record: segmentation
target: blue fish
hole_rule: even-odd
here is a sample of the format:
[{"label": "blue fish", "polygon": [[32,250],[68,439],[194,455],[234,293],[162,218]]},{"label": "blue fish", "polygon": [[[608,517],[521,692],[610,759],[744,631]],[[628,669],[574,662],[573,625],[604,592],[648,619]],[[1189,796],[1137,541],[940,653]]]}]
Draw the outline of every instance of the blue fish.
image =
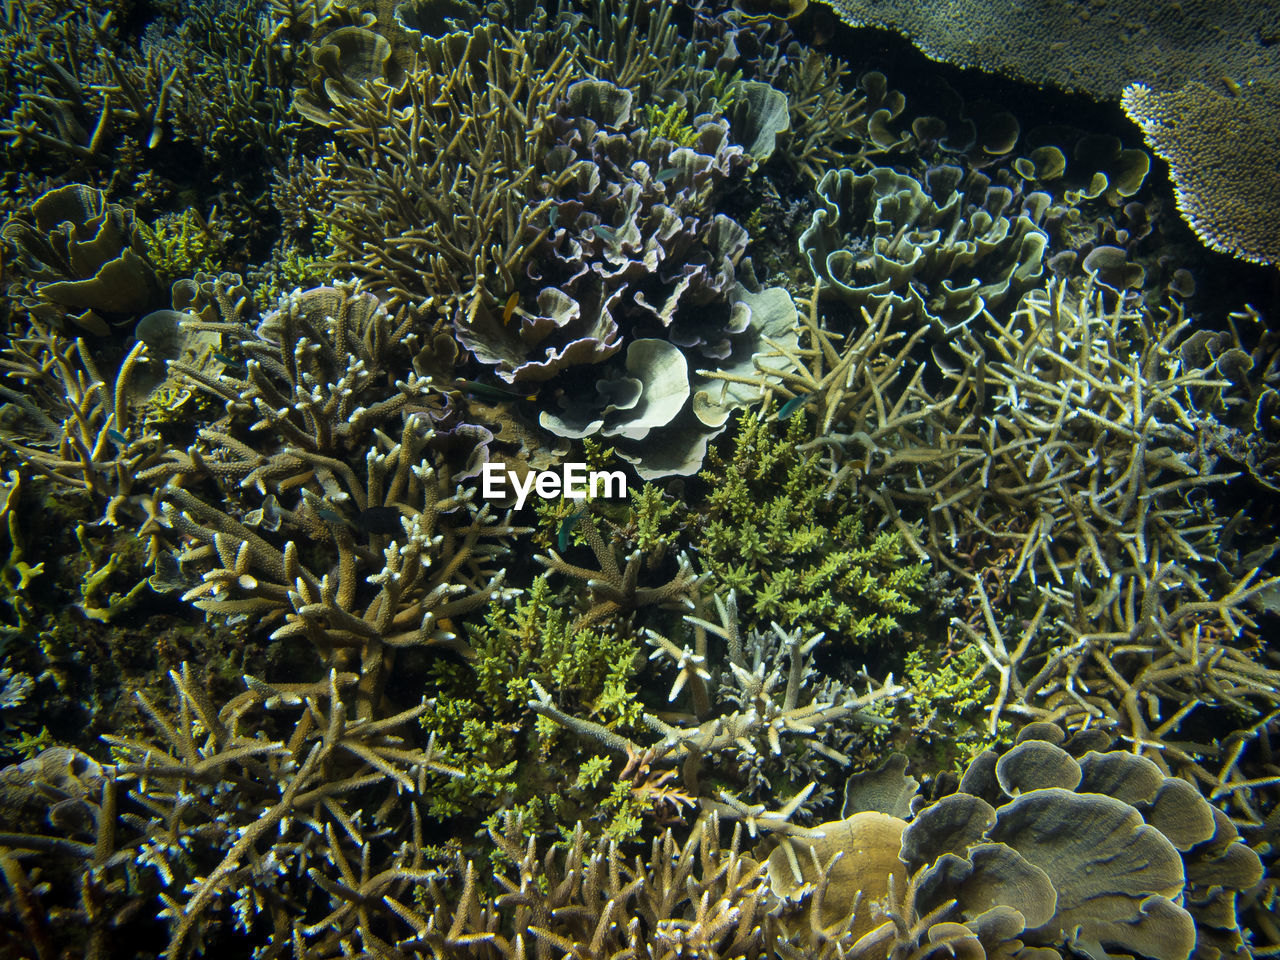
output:
[{"label": "blue fish", "polygon": [[558,538],[558,545],[559,549],[562,553],[567,549],[569,540],[570,533],[587,510],[587,506],[585,503],[562,521],[559,529]]},{"label": "blue fish", "polygon": [[798,394],[787,401],[779,410],[777,416],[777,421],[785,421],[798,410],[805,405],[810,396],[809,394]]}]

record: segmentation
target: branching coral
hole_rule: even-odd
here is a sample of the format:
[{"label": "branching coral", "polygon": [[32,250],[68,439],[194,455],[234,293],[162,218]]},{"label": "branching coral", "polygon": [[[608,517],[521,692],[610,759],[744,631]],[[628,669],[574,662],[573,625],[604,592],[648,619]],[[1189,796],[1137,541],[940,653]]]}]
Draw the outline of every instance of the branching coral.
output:
[{"label": "branching coral", "polygon": [[[396,893],[425,878],[419,805],[429,776],[457,774],[436,760],[432,743],[419,748],[398,732],[426,709],[425,703],[375,721],[352,719],[344,698],[357,678],[334,672],[319,683],[274,685],[246,677],[246,691],[218,708],[192,672],[173,673],[175,712],[165,713],[139,694],[137,704],[159,734],[156,741],[110,736],[114,763],[104,766],[64,750],[48,751],[32,763],[0,772],[0,791],[6,804],[29,810],[52,806],[54,828],[73,835],[88,833],[91,844],[53,834],[5,833],[6,876],[12,890],[26,879],[17,859],[39,850],[59,861],[59,878],[80,890],[79,917],[85,928],[85,956],[106,957],[121,949],[111,923],[157,899],[170,930],[166,957],[178,958],[237,929],[245,933],[264,924],[279,943],[336,943],[368,923],[361,905]],[[299,906],[328,895],[331,899],[313,922],[299,922]],[[32,937],[52,942],[47,916],[23,918]]]},{"label": "branching coral", "polygon": [[732,456],[724,460],[714,453],[705,475],[712,485],[697,549],[718,588],[728,588],[751,600],[749,628],[762,629],[775,617],[804,632],[822,630],[834,641],[861,645],[894,631],[901,616],[914,613],[926,566],[903,563],[903,542],[894,531],[869,531],[867,512],[843,490],[835,497],[825,495],[826,482],[819,468],[819,454],[798,452],[797,445],[811,436],[803,414],[793,414],[785,427],[777,425],[772,405],[764,407],[759,417],[745,412],[739,420]]},{"label": "branching coral", "polygon": [[[413,340],[373,296],[338,287],[294,293],[252,331],[225,322],[220,328],[234,336],[245,363],[245,376],[210,377],[188,365],[174,366],[203,389],[226,400],[228,415],[183,453],[171,453],[172,470],[183,478],[160,491],[166,522],[187,541],[178,561],[199,566],[199,580],[185,595],[211,615],[284,621],[273,637],[303,636],[343,669],[359,664],[358,713],[367,718],[376,707],[395,648],[453,640],[443,620],[483,605],[500,588],[504,573],[491,565],[501,548],[496,541],[514,529],[471,502],[474,491],[453,491],[444,460],[430,451],[442,406],[427,377],[395,380],[394,356],[409,356]],[[232,485],[228,502],[219,506],[193,492],[200,480]],[[351,464],[357,456],[366,462],[362,478]],[[292,510],[279,500],[296,492],[298,499]]]},{"label": "branching coral", "polygon": [[444,69],[411,72],[400,86],[366,85],[353,94],[334,87],[322,112],[310,110],[308,116],[325,121],[339,146],[309,168],[311,176],[331,186],[332,209],[323,212],[341,232],[334,235],[348,265],[396,305],[420,305],[433,298],[459,299],[474,296],[492,307],[521,286],[522,266],[546,229],[533,226],[550,202],[535,202],[539,164],[551,141],[550,118],[570,79],[570,59],[564,50],[549,63],[537,63],[524,33],[505,36],[486,49],[474,34],[459,53],[448,53]]},{"label": "branching coral", "polygon": [[640,575],[654,566],[653,559],[657,554],[647,558],[644,551],[638,547],[632,550],[619,562],[617,540],[625,544],[621,536],[615,538],[611,530],[608,541],[601,532],[588,506],[576,525],[599,565],[599,570],[591,570],[569,563],[554,549],[533,558],[551,571],[586,584],[592,601],[591,606],[577,621],[577,628],[595,625],[620,614],[624,615],[644,606],[659,605],[692,609],[701,578],[694,573],[688,556],[679,557],[676,574],[664,584],[653,586],[641,585]]},{"label": "branching coral", "polygon": [[[640,718],[659,738],[646,746],[597,723],[567,714],[555,705],[549,693],[539,685],[528,705],[536,712],[628,758],[628,770],[647,772],[652,765],[682,762],[681,775],[685,788],[694,796],[702,796],[702,807],[748,823],[753,836],[758,829],[790,830],[790,815],[804,808],[816,783],[801,788],[800,778],[823,775],[826,761],[847,762],[839,747],[847,743],[857,722],[882,722],[862,711],[871,705],[898,697],[904,690],[890,678],[860,694],[836,678],[822,676],[811,667],[812,654],[822,638],[821,633],[805,639],[799,631],[787,633],[775,624],[770,633],[753,633],[744,640],[738,628],[736,601],[731,594],[727,603],[716,597],[719,625],[694,616],[684,618],[696,629],[692,649],[651,630],[645,633],[654,650],[650,658],[672,663],[678,671],[669,696],[671,702],[687,689],[694,715],[647,712]],[[708,633],[724,642],[728,666],[713,704]],[[742,800],[779,794],[782,783],[788,784],[794,796],[779,812]],[[728,776],[741,780],[742,795],[723,789],[706,797],[702,784]],[[818,805],[825,795],[820,792],[813,802]]]},{"label": "branching coral", "polygon": [[134,388],[148,362],[146,345],[140,342],[122,359],[113,379],[105,379],[85,339],[70,340],[48,330],[33,317],[28,335],[12,339],[0,355],[0,366],[7,380],[21,388],[0,386],[0,394],[12,404],[10,422],[0,435],[0,441],[29,469],[61,484],[87,492],[108,523],[119,523],[123,507],[155,514],[140,480],[146,475],[164,476],[164,446],[158,433],[136,414]]}]

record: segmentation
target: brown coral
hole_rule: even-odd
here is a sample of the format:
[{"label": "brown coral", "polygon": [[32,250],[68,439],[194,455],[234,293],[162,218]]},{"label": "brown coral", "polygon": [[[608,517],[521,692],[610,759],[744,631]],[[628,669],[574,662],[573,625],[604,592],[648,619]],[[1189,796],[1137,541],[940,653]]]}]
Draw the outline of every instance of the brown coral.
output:
[{"label": "brown coral", "polygon": [[1121,102],[1128,116],[1141,127],[1149,146],[1170,165],[1178,206],[1183,216],[1209,247],[1257,263],[1280,263],[1280,176],[1276,175],[1275,158],[1280,155],[1280,88],[1262,83],[1242,88],[1237,95],[1221,92],[1196,81],[1174,91],[1161,92],[1138,82],[1125,87]]},{"label": "brown coral", "polygon": [[1221,5],[1209,0],[1186,0],[1177,4],[1152,3],[1147,0],[1046,0],[1032,4],[993,3],[988,0],[958,0],[944,5],[921,0],[869,3],[864,0],[829,0],[839,17],[854,26],[876,26],[903,33],[932,59],[1079,91],[1101,98],[1112,98],[1130,81],[1138,77],[1163,89],[1174,89],[1192,80],[1211,81],[1229,72],[1237,82],[1264,78],[1280,70],[1280,49],[1273,44],[1278,5],[1274,0],[1241,5]]}]

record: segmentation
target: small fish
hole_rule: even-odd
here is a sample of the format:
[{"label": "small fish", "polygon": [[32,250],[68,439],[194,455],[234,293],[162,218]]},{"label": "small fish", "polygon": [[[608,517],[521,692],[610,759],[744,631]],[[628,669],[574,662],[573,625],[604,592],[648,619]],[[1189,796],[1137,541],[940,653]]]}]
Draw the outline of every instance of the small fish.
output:
[{"label": "small fish", "polygon": [[617,235],[614,229],[602,224],[592,226],[593,233],[610,243],[617,243]]},{"label": "small fish", "polygon": [[347,519],[332,509],[326,508],[321,508],[316,510],[317,517],[335,526],[347,527],[349,528],[353,526]]},{"label": "small fish", "polygon": [[560,526],[558,536],[558,545],[560,552],[564,552],[568,548],[570,534],[588,508],[585,503],[563,520]]},{"label": "small fish", "polygon": [[659,182],[665,182],[672,179],[678,175],[680,171],[679,168],[672,167],[661,170],[655,175],[654,179]]},{"label": "small fish", "polygon": [[558,221],[559,205],[551,207],[548,219],[548,224],[554,229],[557,225]]},{"label": "small fish", "polygon": [[504,327],[508,325],[519,304],[519,296],[518,292],[513,292],[508,299],[504,307],[502,318],[502,324]]},{"label": "small fish", "polygon": [[212,353],[213,358],[227,365],[235,365],[238,361],[231,357],[225,354],[217,352]]},{"label": "small fish", "polygon": [[494,401],[522,400],[529,401],[536,399],[536,394],[523,394],[519,392],[468,380],[461,379],[454,382],[453,390],[476,399]]},{"label": "small fish", "polygon": [[115,429],[107,429],[107,437],[120,448],[128,446],[128,441],[124,434]]},{"label": "small fish", "polygon": [[810,397],[810,394],[798,394],[787,401],[779,410],[777,416],[777,421],[785,421],[805,404]]}]

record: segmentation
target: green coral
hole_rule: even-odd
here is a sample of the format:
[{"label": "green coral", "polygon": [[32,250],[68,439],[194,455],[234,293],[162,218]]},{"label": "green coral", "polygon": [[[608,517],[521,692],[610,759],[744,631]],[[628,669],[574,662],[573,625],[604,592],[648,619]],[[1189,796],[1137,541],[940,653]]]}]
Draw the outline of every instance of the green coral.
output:
[{"label": "green coral", "polygon": [[981,751],[1009,744],[1010,722],[1001,721],[995,738],[990,735],[987,724],[988,711],[995,695],[992,682],[981,675],[986,662],[980,648],[973,644],[953,653],[918,648],[907,651],[902,669],[903,683],[911,695],[893,703],[875,704],[868,712],[889,722],[869,730],[874,752],[901,751],[930,769],[951,769],[960,773]]},{"label": "green coral", "polygon": [[[86,568],[80,587],[82,602],[77,606],[86,618],[108,624],[119,615],[131,609],[137,601],[149,589],[148,580],[144,577],[134,580],[142,571],[141,557],[99,547],[91,542],[87,527],[81,523],[75,530],[86,564]],[[140,546],[141,540],[127,538],[126,543]],[[123,592],[112,587],[124,586]]]},{"label": "green coral", "polygon": [[639,109],[639,119],[642,125],[646,127],[651,137],[669,140],[683,147],[692,147],[697,143],[698,133],[690,122],[687,109],[683,103],[676,101],[664,108],[649,103]]},{"label": "green coral", "polygon": [[163,214],[152,225],[136,222],[136,231],[145,246],[145,254],[163,283],[168,284],[176,280],[195,276],[199,271],[217,275],[223,271],[222,260],[229,234],[219,226],[214,215],[208,221],[195,209],[189,208],[178,214]]},{"label": "green coral", "polygon": [[764,630],[772,620],[807,633],[821,630],[850,642],[862,643],[884,635],[899,626],[899,617],[915,613],[928,570],[927,564],[907,562],[899,533],[870,529],[864,505],[843,493],[825,497],[826,480],[816,454],[803,455],[796,446],[811,438],[811,430],[802,411],[780,425],[771,408],[759,416],[744,413],[739,420],[732,455],[726,460],[713,451],[701,476],[710,489],[697,549],[721,589],[734,589],[742,599],[744,626]]},{"label": "green coral", "polygon": [[[573,613],[555,602],[546,579],[541,577],[513,608],[496,601],[488,609],[483,625],[468,626],[471,655],[466,663],[442,660],[433,667],[434,702],[421,722],[445,746],[441,761],[461,768],[465,775],[444,785],[431,800],[437,816],[488,810],[565,792],[557,802],[572,802],[581,808],[580,795],[595,785],[545,779],[573,766],[545,762],[558,745],[559,728],[527,710],[535,681],[555,693],[557,701],[572,705],[575,712],[611,729],[630,730],[637,724],[642,709],[631,686],[639,651],[633,639],[595,630],[572,630]],[[536,757],[537,763],[520,763]]]},{"label": "green coral", "polygon": [[44,561],[31,565],[25,560],[25,540],[21,526],[20,496],[23,479],[19,471],[11,470],[6,479],[0,479],[0,494],[3,498],[0,508],[0,520],[8,534],[9,544],[8,554],[0,564],[0,602],[9,608],[11,616],[0,620],[0,650],[9,636],[20,634],[29,628],[32,618],[30,603],[26,595],[34,578],[44,574]]}]

